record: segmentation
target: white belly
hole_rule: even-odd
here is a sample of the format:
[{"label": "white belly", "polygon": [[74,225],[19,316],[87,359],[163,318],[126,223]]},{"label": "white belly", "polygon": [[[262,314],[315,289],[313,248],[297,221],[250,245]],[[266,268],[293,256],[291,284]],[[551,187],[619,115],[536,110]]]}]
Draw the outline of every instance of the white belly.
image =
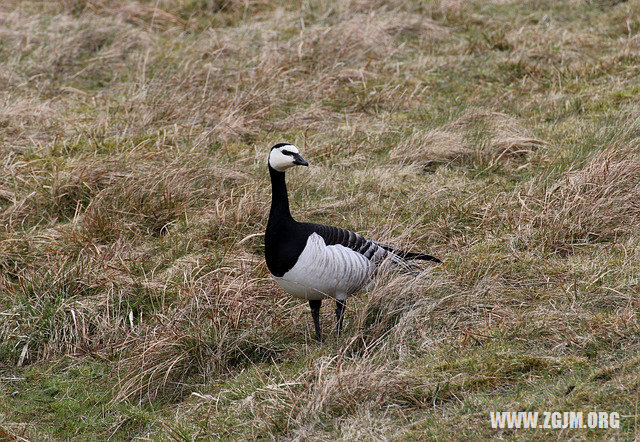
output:
[{"label": "white belly", "polygon": [[276,281],[286,292],[295,297],[313,300],[330,297],[342,300],[355,293],[364,289],[371,278],[375,269],[375,265],[362,255],[342,245],[335,245],[327,246],[322,237],[314,232],[308,239],[305,247],[294,267],[287,272],[281,277],[273,277]]}]

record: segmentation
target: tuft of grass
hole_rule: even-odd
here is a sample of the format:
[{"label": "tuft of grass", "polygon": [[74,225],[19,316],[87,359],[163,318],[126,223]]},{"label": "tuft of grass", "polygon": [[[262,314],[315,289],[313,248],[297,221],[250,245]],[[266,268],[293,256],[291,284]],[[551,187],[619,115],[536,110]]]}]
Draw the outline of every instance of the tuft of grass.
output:
[{"label": "tuft of grass", "polygon": [[595,156],[583,169],[566,173],[557,184],[547,190],[544,199],[544,206],[539,208],[534,221],[537,231],[541,233],[552,248],[559,249],[593,243],[614,241],[637,233],[640,217],[637,200],[640,195],[640,164],[638,147],[633,146],[626,148],[610,148]]},{"label": "tuft of grass", "polygon": [[474,110],[468,110],[463,116],[438,128],[427,131],[421,130],[414,130],[412,134],[392,150],[390,158],[400,160],[421,166],[429,170],[440,164],[459,162],[475,162],[485,165],[490,168],[499,163],[514,157],[525,157],[534,150],[542,147],[546,143],[530,136],[513,117],[499,113]]}]

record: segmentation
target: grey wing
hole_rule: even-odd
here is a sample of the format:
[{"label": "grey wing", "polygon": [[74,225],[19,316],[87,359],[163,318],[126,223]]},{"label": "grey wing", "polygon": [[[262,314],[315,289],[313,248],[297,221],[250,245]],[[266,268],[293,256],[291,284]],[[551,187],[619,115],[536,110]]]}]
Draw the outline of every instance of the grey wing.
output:
[{"label": "grey wing", "polygon": [[339,227],[322,225],[321,224],[305,223],[307,228],[321,236],[325,242],[327,246],[334,245],[341,245],[350,249],[362,255],[376,266],[380,265],[386,258],[396,265],[408,268],[412,267],[405,259],[398,255],[388,248],[374,241],[369,240],[354,232]]}]

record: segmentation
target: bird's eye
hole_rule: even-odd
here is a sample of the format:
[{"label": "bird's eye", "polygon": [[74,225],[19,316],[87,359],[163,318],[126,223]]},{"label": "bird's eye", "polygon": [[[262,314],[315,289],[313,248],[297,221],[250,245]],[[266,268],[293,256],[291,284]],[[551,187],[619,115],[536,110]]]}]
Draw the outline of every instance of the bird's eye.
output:
[{"label": "bird's eye", "polygon": [[281,152],[285,155],[289,155],[290,156],[294,155],[293,152],[285,150],[284,150]]}]

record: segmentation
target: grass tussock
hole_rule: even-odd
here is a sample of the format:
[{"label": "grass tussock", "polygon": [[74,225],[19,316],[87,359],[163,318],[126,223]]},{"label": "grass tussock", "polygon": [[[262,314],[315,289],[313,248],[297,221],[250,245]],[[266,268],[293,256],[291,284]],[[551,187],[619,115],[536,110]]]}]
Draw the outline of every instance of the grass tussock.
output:
[{"label": "grass tussock", "polygon": [[[620,430],[538,430],[538,438],[637,439],[639,323],[638,284],[640,197],[637,104],[639,1],[615,2],[344,1],[89,0],[9,1],[0,2],[0,296],[0,439],[291,439],[346,440],[527,438],[530,434],[490,428],[488,410],[618,411],[622,417]],[[264,262],[262,239],[271,199],[265,156],[270,144],[283,141],[297,143],[312,166],[287,174],[292,210],[296,219],[340,225],[392,245],[437,255],[444,265],[419,267],[413,275],[385,274],[369,293],[349,299],[343,337],[335,336],[333,303],[323,302],[324,344],[315,344],[308,305],[286,297],[270,278]]]},{"label": "grass tussock", "polygon": [[[379,286],[375,288],[362,306],[358,305],[353,327],[356,331],[343,351],[353,355],[363,355],[383,354],[387,357],[404,358],[414,356],[452,332],[446,325],[446,312],[463,301],[464,296],[446,280],[426,272],[412,275],[388,275],[388,279],[381,278]],[[415,346],[416,342],[421,342],[420,346]],[[416,335],[422,338],[416,340]]]},{"label": "grass tussock", "polygon": [[230,275],[222,282],[210,274],[199,278],[197,284],[191,284],[180,292],[184,300],[167,311],[166,316],[152,327],[145,327],[139,334],[130,337],[126,347],[137,348],[141,350],[121,360],[118,367],[119,379],[114,398],[116,402],[129,399],[146,400],[153,399],[160,393],[178,395],[189,394],[184,388],[190,375],[220,376],[253,364],[278,359],[291,350],[281,318],[276,315],[276,310],[287,314],[282,301],[274,302],[268,294],[253,293],[247,296],[255,282],[242,277]]},{"label": "grass tussock", "polygon": [[418,165],[430,169],[434,168],[441,164],[451,163],[472,162],[484,163],[491,167],[501,162],[506,162],[511,159],[525,157],[534,150],[542,147],[546,143],[531,136],[515,118],[501,113],[471,110],[457,119],[438,128],[427,130],[415,130],[391,151],[391,158],[406,163]]},{"label": "grass tussock", "polygon": [[592,242],[612,241],[633,234],[637,235],[640,218],[640,207],[637,202],[640,195],[640,152],[636,146],[625,149],[608,149],[594,157],[584,169],[566,174],[555,188],[551,189],[547,196],[546,209],[542,216],[549,227],[548,235],[552,242],[560,244],[578,244]]}]

